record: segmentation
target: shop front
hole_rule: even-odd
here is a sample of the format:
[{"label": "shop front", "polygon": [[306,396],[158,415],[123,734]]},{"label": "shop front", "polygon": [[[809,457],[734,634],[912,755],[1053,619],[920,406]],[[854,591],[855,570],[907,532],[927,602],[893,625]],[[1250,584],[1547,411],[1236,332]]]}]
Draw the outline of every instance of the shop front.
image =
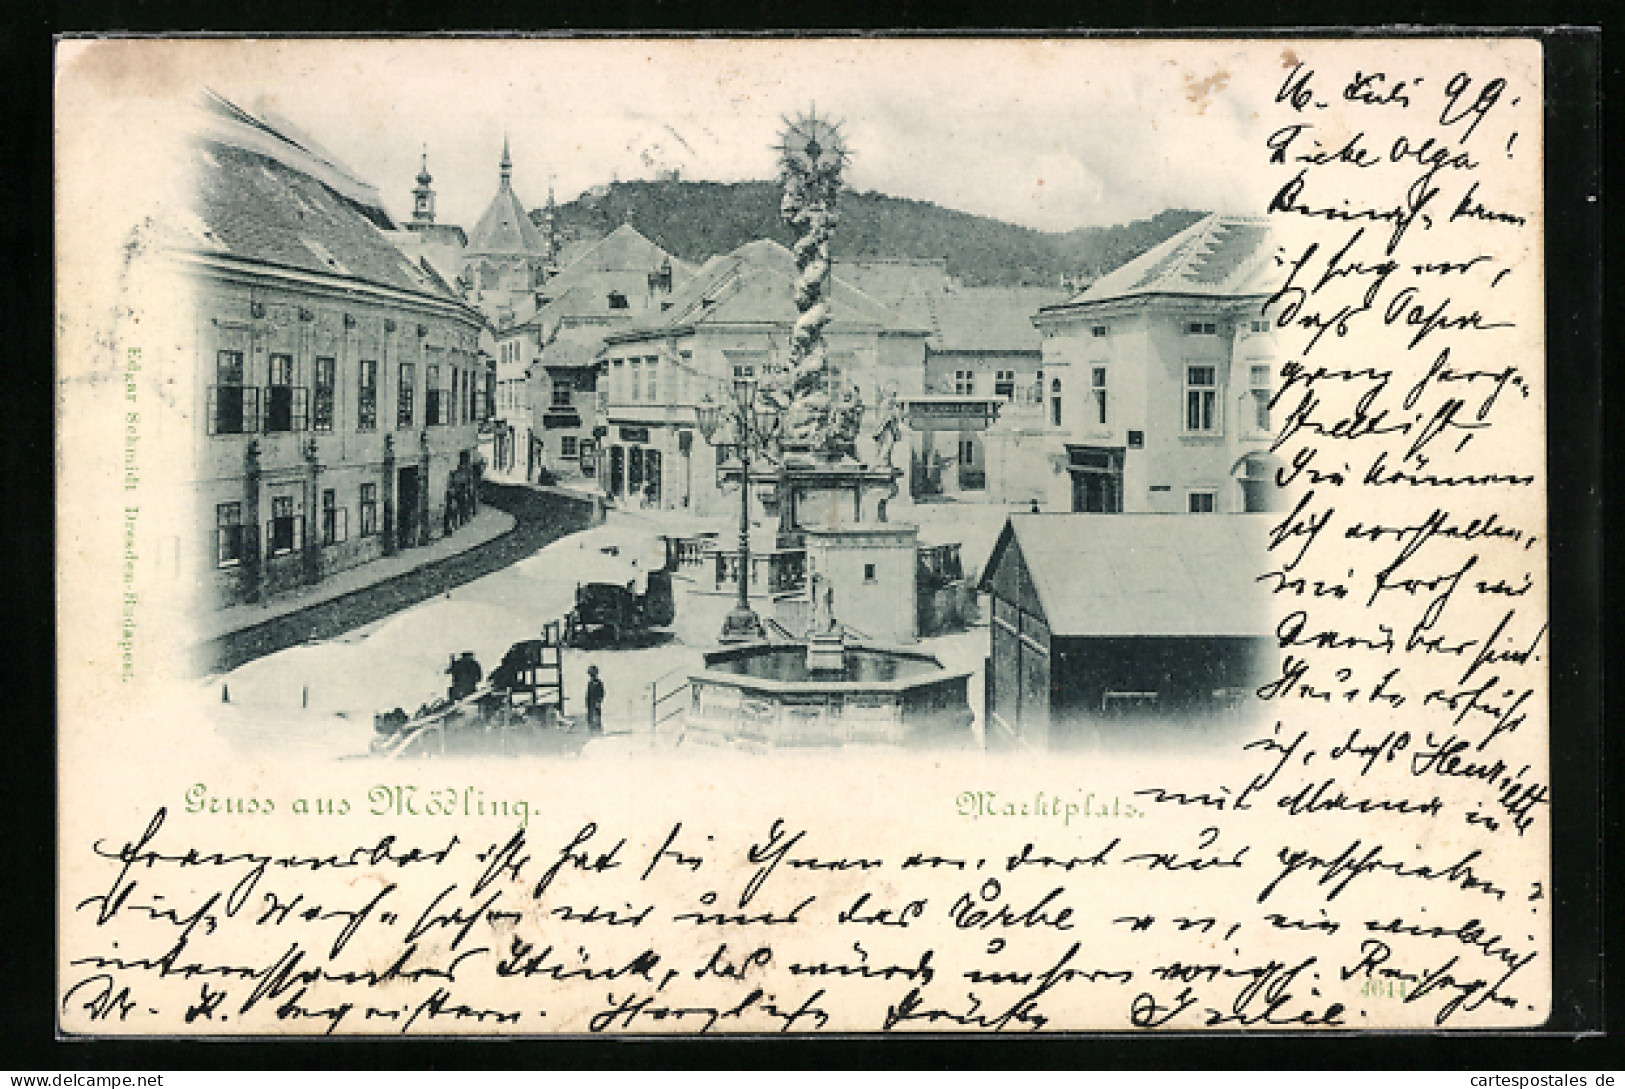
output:
[{"label": "shop front", "polygon": [[656,424],[619,424],[612,422],[599,440],[602,452],[596,457],[601,486],[607,495],[624,504],[655,509],[682,509],[690,503],[692,482],[692,429]]}]

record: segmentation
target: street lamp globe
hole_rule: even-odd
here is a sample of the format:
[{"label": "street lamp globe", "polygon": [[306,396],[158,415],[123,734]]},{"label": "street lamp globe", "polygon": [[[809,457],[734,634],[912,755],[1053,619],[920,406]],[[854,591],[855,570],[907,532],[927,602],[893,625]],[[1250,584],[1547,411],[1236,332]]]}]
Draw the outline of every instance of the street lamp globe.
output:
[{"label": "street lamp globe", "polygon": [[711,444],[717,432],[721,419],[721,407],[713,401],[709,394],[705,394],[696,406],[696,419],[699,430],[707,444]]}]

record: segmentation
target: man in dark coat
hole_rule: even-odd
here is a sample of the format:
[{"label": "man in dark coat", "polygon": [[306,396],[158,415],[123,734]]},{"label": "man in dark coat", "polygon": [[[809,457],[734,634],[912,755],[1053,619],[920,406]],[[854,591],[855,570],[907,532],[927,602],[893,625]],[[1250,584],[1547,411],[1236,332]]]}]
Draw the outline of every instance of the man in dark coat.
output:
[{"label": "man in dark coat", "polygon": [[587,721],[589,733],[602,733],[602,706],[605,696],[605,687],[599,676],[599,671],[596,665],[589,665],[588,670],[589,679],[586,689]]},{"label": "man in dark coat", "polygon": [[448,698],[454,702],[472,694],[483,676],[483,671],[472,652],[466,651],[452,660],[446,672],[451,675],[452,681],[448,691]]}]

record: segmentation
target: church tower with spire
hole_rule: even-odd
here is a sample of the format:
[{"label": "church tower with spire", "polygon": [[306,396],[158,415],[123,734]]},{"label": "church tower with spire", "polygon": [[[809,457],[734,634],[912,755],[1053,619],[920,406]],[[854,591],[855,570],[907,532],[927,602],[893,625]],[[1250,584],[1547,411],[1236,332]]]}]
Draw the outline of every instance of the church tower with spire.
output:
[{"label": "church tower with spire", "polygon": [[412,224],[425,226],[432,225],[435,220],[435,195],[431,185],[433,179],[428,170],[426,144],[423,149],[420,169],[416,177],[417,186],[413,191],[413,209]]},{"label": "church tower with spire", "polygon": [[420,167],[415,179],[416,185],[412,190],[412,213],[410,218],[400,223],[404,230],[417,238],[415,254],[429,258],[443,277],[454,281],[461,266],[461,254],[468,240],[463,228],[455,224],[436,222],[436,195],[432,185],[433,180],[427,164],[427,148],[424,144],[421,154]]},{"label": "church tower with spire", "polygon": [[536,289],[546,277],[547,253],[546,243],[515,193],[512,185],[513,165],[509,138],[505,132],[499,167],[499,183],[497,192],[471,233],[464,255],[464,276],[474,290],[472,301],[496,321],[510,320],[521,301],[532,298]]}]

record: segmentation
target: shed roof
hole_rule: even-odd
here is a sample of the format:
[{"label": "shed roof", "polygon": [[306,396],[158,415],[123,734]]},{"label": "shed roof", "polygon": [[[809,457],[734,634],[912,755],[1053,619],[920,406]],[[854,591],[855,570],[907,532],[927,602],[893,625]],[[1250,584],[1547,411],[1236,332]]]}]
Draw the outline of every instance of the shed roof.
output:
[{"label": "shed roof", "polygon": [[1151,636],[1262,637],[1272,633],[1266,591],[1256,579],[1264,569],[1269,515],[1092,514],[1012,514],[984,570],[982,585],[986,590],[1000,563],[1009,562],[1013,547],[1025,563],[1052,634],[1061,637],[1147,637]]},{"label": "shed roof", "polygon": [[314,179],[354,205],[369,219],[382,229],[391,229],[396,225],[384,208],[377,188],[360,177],[333,154],[288,120],[262,107],[256,113],[210,90],[204,90],[200,104],[198,136],[205,143],[231,147],[255,153]]}]

